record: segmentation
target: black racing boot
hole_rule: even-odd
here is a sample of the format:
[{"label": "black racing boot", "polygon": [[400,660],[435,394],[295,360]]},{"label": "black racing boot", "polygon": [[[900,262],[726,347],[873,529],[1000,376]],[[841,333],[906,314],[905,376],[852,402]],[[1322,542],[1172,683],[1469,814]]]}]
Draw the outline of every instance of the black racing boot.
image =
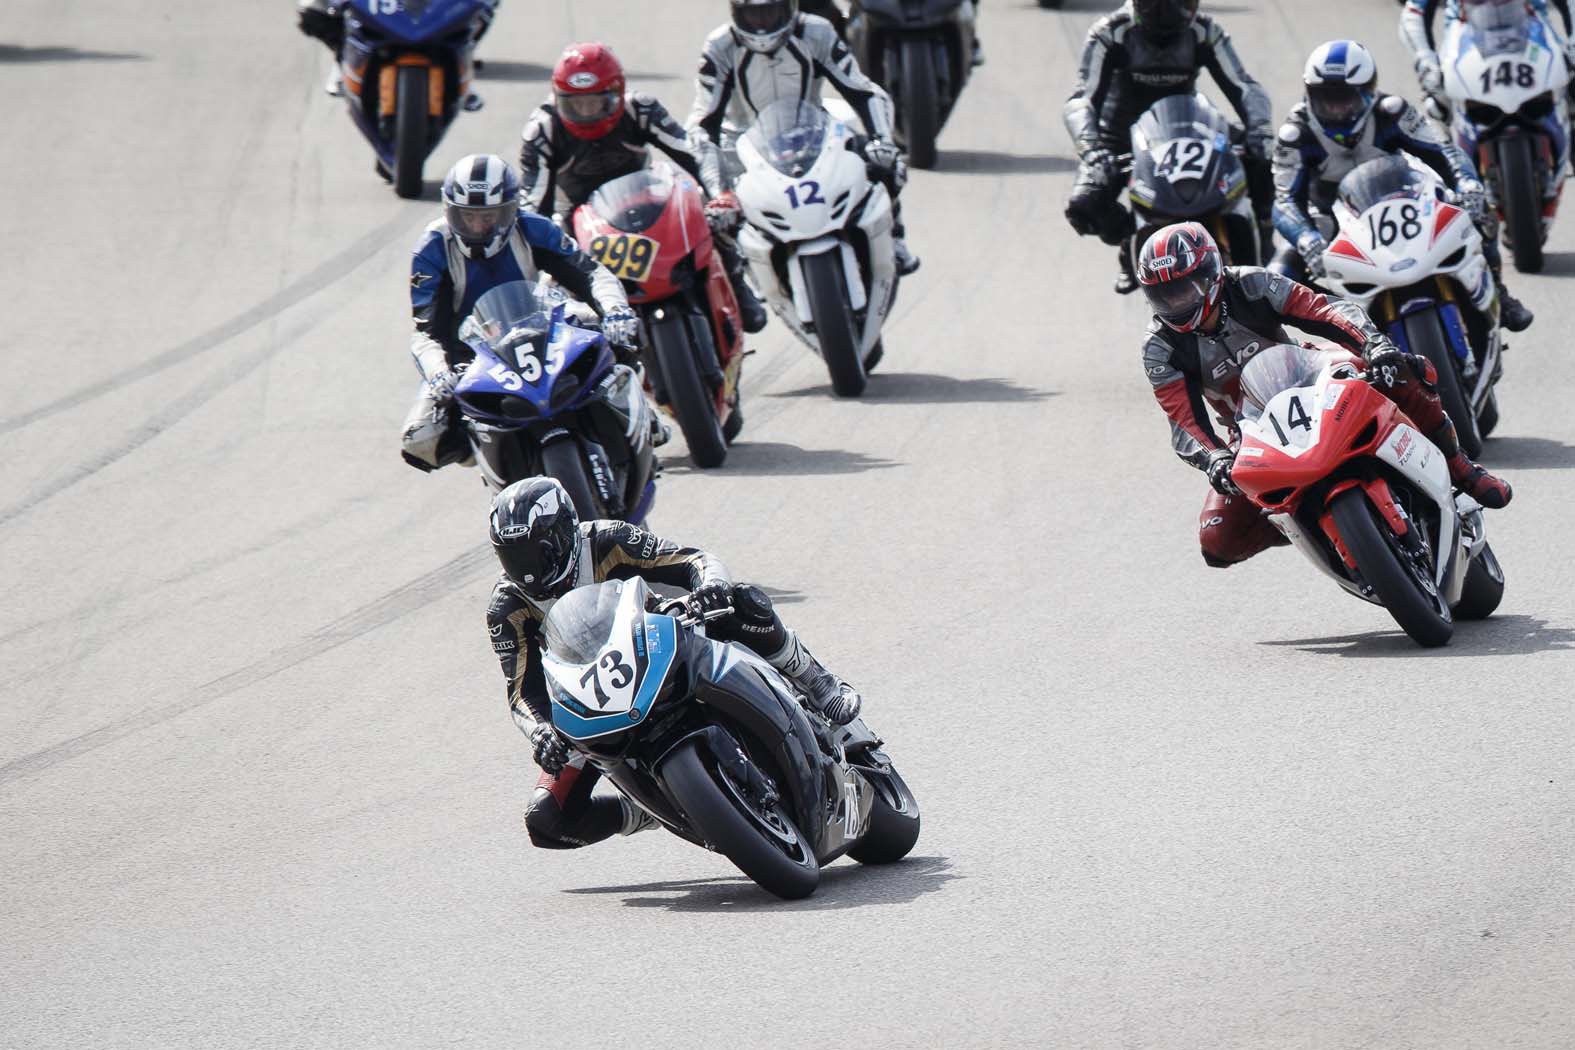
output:
[{"label": "black racing boot", "polygon": [[1119,295],[1127,295],[1137,290],[1139,283],[1136,276],[1132,256],[1131,239],[1123,239],[1118,251],[1118,273],[1114,283],[1114,290]]},{"label": "black racing boot", "polygon": [[811,707],[833,724],[846,725],[858,716],[861,706],[861,698],[858,692],[826,669],[805,647],[795,632],[788,630],[789,641],[782,649],[767,660],[808,696]]},{"label": "black racing boot", "polygon": [[1534,313],[1509,292],[1500,279],[1498,293],[1500,301],[1500,325],[1509,332],[1521,332],[1530,326],[1534,319]]},{"label": "black racing boot", "polygon": [[1460,447],[1454,423],[1446,419],[1443,425],[1426,436],[1445,454],[1448,471],[1453,485],[1474,499],[1485,508],[1500,509],[1506,506],[1512,498],[1512,489],[1508,482],[1488,472],[1484,467],[1470,459]]},{"label": "black racing boot", "polygon": [[716,247],[721,256],[724,270],[727,274],[739,306],[742,324],[746,333],[754,334],[763,330],[768,322],[767,310],[747,282],[743,261],[731,236],[718,235],[713,238]]}]

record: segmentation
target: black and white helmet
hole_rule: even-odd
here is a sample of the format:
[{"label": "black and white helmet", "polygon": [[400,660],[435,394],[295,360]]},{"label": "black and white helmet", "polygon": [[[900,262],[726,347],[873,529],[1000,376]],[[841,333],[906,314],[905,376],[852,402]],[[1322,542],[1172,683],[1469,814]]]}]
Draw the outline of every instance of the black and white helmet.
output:
[{"label": "black and white helmet", "polygon": [[466,247],[472,258],[489,258],[501,251],[518,218],[521,183],[511,166],[496,155],[475,154],[464,157],[451,168],[444,181],[442,193],[447,224]]},{"label": "black and white helmet", "polygon": [[489,536],[505,575],[530,598],[542,601],[560,596],[573,586],[580,553],[579,518],[568,492],[553,478],[542,476],[523,479],[504,488],[493,500],[489,523]]},{"label": "black and white helmet", "polygon": [[775,52],[790,35],[797,20],[798,6],[797,0],[730,0],[734,36],[749,50],[764,54]]}]

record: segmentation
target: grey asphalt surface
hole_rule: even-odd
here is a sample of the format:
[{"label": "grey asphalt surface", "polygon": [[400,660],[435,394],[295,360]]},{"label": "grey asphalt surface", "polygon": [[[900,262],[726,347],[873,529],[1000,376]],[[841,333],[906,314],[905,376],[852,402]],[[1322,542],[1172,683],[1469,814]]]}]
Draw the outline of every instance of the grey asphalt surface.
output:
[{"label": "grey asphalt surface", "polygon": [[[834,401],[821,365],[773,325],[746,369],[747,427],[725,470],[700,475],[670,446],[652,526],[715,549],[854,683],[924,807],[925,831],[909,862],[883,871],[838,861],[809,901],[775,902],[714,856],[658,833],[564,854],[530,849],[519,816],[535,772],[510,720],[482,621],[492,573],[478,477],[458,468],[422,477],[398,461],[397,431],[416,384],[407,351],[406,253],[435,205],[395,199],[339,104],[322,95],[323,49],[296,34],[287,3],[114,5],[8,0],[0,24],[5,375],[0,397],[0,1047],[722,1046],[1182,1048],[1565,1048],[1575,1045],[1574,613],[1568,353],[1575,219],[1560,220],[1545,276],[1512,278],[1540,321],[1509,353],[1502,428],[1484,457],[1516,483],[1516,505],[1489,520],[1510,583],[1500,614],[1426,653],[1285,550],[1224,573],[1203,567],[1194,536],[1204,479],[1175,460],[1137,359],[1142,304],[1110,294],[1111,252],[1071,236],[1060,215],[1074,169],[1059,115],[1084,30],[1102,5],[1072,0],[1064,13],[990,0],[981,23],[989,57],[942,139],[942,169],[915,174],[906,196],[911,239],[926,266],[905,288],[866,399]],[[562,42],[599,35],[617,48],[638,85],[687,110],[694,56],[722,3],[508,2],[484,47],[486,111],[460,118],[427,173],[474,149],[515,155],[519,128]],[[1212,4],[1283,113],[1309,48],[1339,34],[1373,45],[1389,88],[1411,90],[1388,0]]]}]

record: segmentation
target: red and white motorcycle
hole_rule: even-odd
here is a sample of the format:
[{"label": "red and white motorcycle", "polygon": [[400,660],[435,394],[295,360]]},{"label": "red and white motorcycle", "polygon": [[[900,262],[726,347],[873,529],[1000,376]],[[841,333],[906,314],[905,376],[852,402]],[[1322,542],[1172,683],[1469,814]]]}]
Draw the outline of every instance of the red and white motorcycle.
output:
[{"label": "red and white motorcycle", "polygon": [[1452,487],[1444,456],[1394,403],[1367,383],[1359,371],[1362,362],[1343,353],[1283,345],[1262,350],[1241,370],[1241,441],[1231,476],[1234,483],[1313,564],[1358,598],[1384,606],[1409,637],[1427,647],[1449,642],[1455,619],[1482,619],[1492,614],[1501,600],[1505,577],[1487,541],[1480,504]]}]

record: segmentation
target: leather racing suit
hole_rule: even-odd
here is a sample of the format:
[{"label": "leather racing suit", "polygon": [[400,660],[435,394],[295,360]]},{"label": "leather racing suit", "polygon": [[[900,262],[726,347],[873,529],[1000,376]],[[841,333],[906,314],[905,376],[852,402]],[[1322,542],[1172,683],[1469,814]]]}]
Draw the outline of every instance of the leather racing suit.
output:
[{"label": "leather racing suit", "polygon": [[[1156,318],[1149,326],[1142,350],[1143,362],[1156,399],[1170,421],[1173,451],[1183,460],[1203,471],[1215,452],[1234,449],[1239,439],[1234,424],[1241,407],[1240,372],[1253,355],[1268,347],[1294,342],[1285,325],[1330,341],[1355,354],[1363,355],[1375,339],[1384,349],[1393,346],[1358,305],[1328,297],[1275,272],[1257,267],[1230,267],[1225,270],[1218,322],[1211,331],[1175,332]],[[1224,568],[1287,542],[1248,498],[1211,491],[1199,516],[1199,539],[1203,557],[1208,566]],[[1451,460],[1452,478],[1472,467],[1460,451],[1453,427],[1435,390],[1436,373],[1427,358],[1402,354],[1411,374],[1401,372],[1386,393]],[[1222,437],[1207,417],[1210,408],[1227,430]]]},{"label": "leather racing suit", "polygon": [[1065,214],[1079,235],[1098,235],[1105,243],[1121,247],[1123,272],[1131,274],[1130,239],[1136,231],[1134,217],[1119,203],[1124,181],[1113,158],[1131,151],[1130,128],[1145,111],[1161,98],[1194,92],[1200,70],[1207,69],[1245,125],[1247,148],[1245,162],[1250,196],[1267,248],[1273,193],[1269,154],[1273,133],[1271,100],[1263,87],[1246,72],[1226,31],[1210,15],[1198,14],[1187,30],[1159,39],[1135,23],[1132,5],[1128,4],[1096,21],[1087,34],[1076,85],[1063,110],[1064,121],[1080,159],[1080,167]]},{"label": "leather racing suit", "polygon": [[504,248],[489,258],[473,259],[442,217],[427,226],[416,246],[411,264],[410,293],[414,328],[410,351],[425,382],[403,426],[402,455],[407,463],[425,471],[467,458],[470,452],[462,429],[455,427],[451,385],[443,381],[474,358],[472,350],[458,338],[458,328],[482,295],[501,284],[522,280],[534,282],[541,271],[550,275],[572,295],[590,305],[600,317],[615,309],[629,309],[620,280],[581,249],[547,218],[522,210]]},{"label": "leather racing suit", "polygon": [[[581,547],[574,586],[636,577],[693,591],[707,584],[731,584],[727,569],[718,558],[699,548],[678,545],[623,521],[597,520],[579,525]],[[598,842],[616,833],[628,834],[649,826],[652,818],[620,796],[590,797],[601,773],[576,751],[558,774],[541,773],[524,817],[532,844],[542,848],[569,849]],[[500,573],[487,612],[489,634],[506,682],[508,703],[517,726],[528,736],[538,723],[551,723],[550,703],[541,658],[541,625],[554,602],[532,600]],[[785,627],[767,595],[756,586],[732,585],[733,613],[706,623],[707,637],[742,644],[791,676],[794,662],[807,655],[795,633]]]},{"label": "leather racing suit", "polygon": [[[713,199],[723,192],[718,179],[708,183],[691,139],[660,101],[646,93],[630,93],[622,116],[608,135],[584,140],[567,132],[550,98],[533,112],[523,128],[520,161],[524,206],[549,217],[556,210],[566,218],[606,182],[645,168],[651,145],[657,148],[704,187],[707,199]],[[732,235],[713,231],[712,239],[739,301],[759,305],[745,279],[743,262]]]}]

